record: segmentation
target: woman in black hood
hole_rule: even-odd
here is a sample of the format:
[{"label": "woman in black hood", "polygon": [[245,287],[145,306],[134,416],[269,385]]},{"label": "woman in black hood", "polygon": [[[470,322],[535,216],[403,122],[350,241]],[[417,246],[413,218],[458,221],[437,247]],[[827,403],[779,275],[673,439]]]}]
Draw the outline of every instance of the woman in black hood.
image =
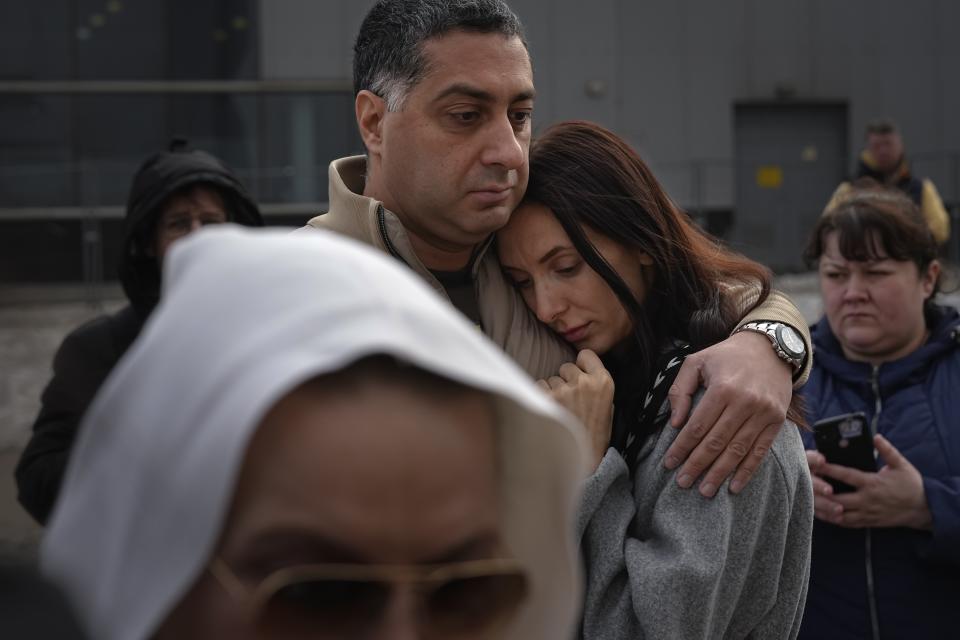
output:
[{"label": "woman in black hood", "polygon": [[54,375],[42,395],[42,407],[33,427],[33,434],[22,455],[15,472],[20,503],[39,523],[44,524],[56,500],[80,420],[104,380],[138,335],[144,323],[159,300],[163,254],[171,242],[203,225],[227,221],[249,226],[262,226],[263,222],[257,205],[234,175],[217,157],[200,150],[188,150],[186,140],[174,139],[168,151],[153,155],[143,163],[134,178],[126,207],[123,248],[119,266],[119,277],[130,304],[113,314],[95,318],[69,333],[58,350],[53,363]]}]

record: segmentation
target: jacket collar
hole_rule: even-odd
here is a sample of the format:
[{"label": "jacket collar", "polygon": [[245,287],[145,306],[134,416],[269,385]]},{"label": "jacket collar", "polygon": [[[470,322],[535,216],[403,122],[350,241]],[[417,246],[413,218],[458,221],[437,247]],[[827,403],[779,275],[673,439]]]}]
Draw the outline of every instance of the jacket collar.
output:
[{"label": "jacket collar", "polygon": [[[952,307],[934,306],[932,315],[926,319],[931,333],[926,343],[913,352],[897,360],[884,363],[878,368],[878,379],[882,390],[900,385],[911,376],[925,369],[927,365],[947,352],[960,347],[960,314]],[[870,379],[874,369],[869,363],[849,361],[844,357],[841,345],[829,326],[826,315],[811,329],[811,335],[815,348],[815,366],[823,368],[832,375],[850,382],[864,382]]]},{"label": "jacket collar", "polygon": [[876,160],[869,151],[863,150],[860,156],[860,173],[874,179],[883,184],[891,184],[896,185],[905,180],[909,180],[911,176],[909,165],[905,157],[902,157],[895,169],[886,175],[878,168]]},{"label": "jacket collar", "polygon": [[329,210],[323,217],[324,227],[337,232],[365,242],[373,242],[382,249],[381,243],[377,243],[379,236],[376,227],[376,212],[382,203],[362,195],[364,186],[366,164],[364,156],[354,156],[335,160],[330,163],[328,171],[329,197]]},{"label": "jacket collar", "polygon": [[[366,171],[366,156],[353,156],[335,160],[330,164],[328,172],[329,188],[329,211],[324,216],[324,227],[373,245],[401,260],[442,292],[443,288],[430,271],[421,261],[414,251],[406,231],[398,217],[376,199],[363,195]],[[474,253],[471,269],[473,276],[477,276],[480,263],[493,241],[492,235]]]}]

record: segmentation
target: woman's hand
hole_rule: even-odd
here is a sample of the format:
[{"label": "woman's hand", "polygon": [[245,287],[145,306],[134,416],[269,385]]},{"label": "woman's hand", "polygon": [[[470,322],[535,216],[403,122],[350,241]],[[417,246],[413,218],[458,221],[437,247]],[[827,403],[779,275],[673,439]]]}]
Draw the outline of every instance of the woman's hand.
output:
[{"label": "woman's hand", "polygon": [[[736,470],[729,489],[737,494],[758,468],[782,427],[792,396],[792,372],[788,364],[776,355],[767,338],[757,333],[743,331],[686,358],[668,394],[672,410],[671,426],[683,428],[665,455],[664,464],[670,470],[684,463],[677,475],[678,485],[687,489],[706,471],[699,488],[701,495],[712,497],[724,480]],[[706,392],[684,425],[694,394],[702,383]]]},{"label": "woman's hand", "polygon": [[[855,487],[855,491],[830,496],[817,495],[817,480],[829,487],[822,479],[814,478],[815,511],[818,518],[839,526],[849,528],[882,527],[906,527],[924,530],[932,529],[932,517],[927,506],[922,477],[916,468],[890,443],[882,435],[875,435],[874,445],[887,464],[877,472],[865,472],[848,467],[823,462],[817,465],[817,475],[833,478]],[[808,451],[808,464],[812,457]]]},{"label": "woman's hand", "polygon": [[592,471],[596,469],[609,447],[612,427],[614,384],[613,379],[602,363],[599,357],[591,350],[583,350],[578,354],[576,362],[562,365],[557,376],[553,376],[546,381],[542,380],[536,382],[561,405],[581,420],[588,434],[591,449]]}]

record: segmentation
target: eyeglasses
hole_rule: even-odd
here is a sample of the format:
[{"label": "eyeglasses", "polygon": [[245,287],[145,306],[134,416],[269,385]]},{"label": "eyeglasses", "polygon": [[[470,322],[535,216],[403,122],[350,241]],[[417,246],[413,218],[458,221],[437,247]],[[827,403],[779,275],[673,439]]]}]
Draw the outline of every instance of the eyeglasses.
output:
[{"label": "eyeglasses", "polygon": [[380,621],[394,592],[403,589],[414,595],[421,629],[430,637],[446,638],[467,637],[488,637],[512,617],[527,596],[529,589],[529,580],[518,562],[510,559],[492,559],[434,565],[395,565],[329,564],[307,565],[285,568],[270,574],[254,588],[247,587],[223,560],[216,557],[208,567],[211,573],[227,592],[244,606],[256,626],[272,637],[360,637]]}]

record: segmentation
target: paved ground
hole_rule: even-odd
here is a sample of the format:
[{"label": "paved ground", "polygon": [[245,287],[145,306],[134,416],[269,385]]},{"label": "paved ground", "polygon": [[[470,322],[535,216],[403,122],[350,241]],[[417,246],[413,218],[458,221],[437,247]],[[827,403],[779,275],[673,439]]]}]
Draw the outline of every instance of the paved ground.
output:
[{"label": "paved ground", "polygon": [[[39,396],[50,375],[50,366],[54,352],[65,334],[85,320],[120,306],[122,302],[118,289],[114,288],[102,291],[70,290],[0,290],[0,556],[9,555],[28,557],[34,552],[39,530],[16,502],[12,473],[19,454],[28,437],[31,424],[39,408]],[[821,308],[815,280],[811,273],[780,277],[776,286],[791,295],[806,318],[811,321],[820,316]],[[960,305],[960,295],[954,294],[945,299],[951,304]]]},{"label": "paved ground", "polygon": [[39,408],[39,397],[49,377],[53,354],[66,333],[86,320],[118,307],[122,302],[116,289],[93,291],[66,289],[17,291],[6,289],[0,292],[0,560],[6,557],[30,558],[34,552],[40,530],[16,502],[13,471],[21,450],[27,439],[32,422]]}]

